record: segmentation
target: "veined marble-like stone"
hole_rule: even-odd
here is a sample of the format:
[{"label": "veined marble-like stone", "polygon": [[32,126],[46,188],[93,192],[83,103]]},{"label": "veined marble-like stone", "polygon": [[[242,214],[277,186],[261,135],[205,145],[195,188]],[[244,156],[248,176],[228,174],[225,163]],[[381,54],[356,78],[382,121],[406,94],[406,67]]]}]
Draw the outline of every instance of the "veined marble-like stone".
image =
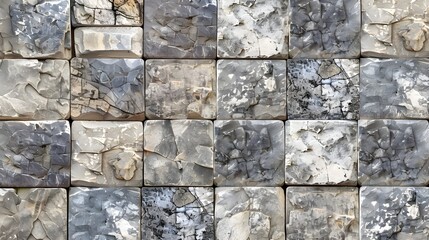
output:
[{"label": "veined marble-like stone", "polygon": [[70,11],[70,4],[69,0],[0,0],[0,58],[54,58],[69,59],[71,55]]},{"label": "veined marble-like stone", "polygon": [[143,127],[141,122],[132,122],[82,121],[74,121],[72,124],[72,156],[71,181],[72,185],[77,186],[142,186],[143,178],[143,163],[142,159],[143,151]]},{"label": "veined marble-like stone", "polygon": [[358,239],[359,233],[359,203],[358,188],[344,187],[288,187],[286,190],[286,224],[287,240],[294,240],[321,239],[336,239],[353,240]]},{"label": "veined marble-like stone", "polygon": [[282,121],[272,120],[232,120],[226,121],[222,120],[218,120],[214,122],[215,130],[215,172],[214,181],[217,186],[280,186],[284,184],[284,138],[284,125]]},{"label": "veined marble-like stone", "polygon": [[169,188],[142,188],[142,210],[143,214],[142,221],[142,239],[165,239],[214,240],[214,203],[213,188],[197,187],[175,187]]},{"label": "veined marble-like stone", "polygon": [[145,0],[144,25],[144,56],[147,58],[216,58],[216,32],[217,10],[216,0],[202,0],[194,1],[172,0]]},{"label": "veined marble-like stone", "polygon": [[286,144],[285,181],[287,185],[296,184],[348,185],[356,185],[357,181],[357,164],[358,160],[357,147],[357,122],[336,120],[332,121],[324,121],[318,120],[314,121],[296,120],[286,121]]},{"label": "veined marble-like stone", "polygon": [[189,118],[212,119],[216,118],[216,68],[214,60],[147,60],[146,65],[146,114],[149,119],[178,119]]},{"label": "veined marble-like stone", "polygon": [[140,188],[77,188],[71,187],[69,194],[69,208],[68,231],[69,240],[100,239],[140,240]]},{"label": "veined marble-like stone", "polygon": [[144,120],[144,63],[142,59],[91,59],[73,58],[71,61],[71,93],[72,97],[71,104],[71,117],[74,119],[91,120]]},{"label": "veined marble-like stone", "polygon": [[217,73],[218,99],[217,106],[218,108],[217,119],[286,119],[286,61],[278,60],[218,60]]},{"label": "veined marble-like stone", "polygon": [[360,0],[290,0],[290,26],[289,53],[291,58],[359,58],[360,54],[361,7]]},{"label": "veined marble-like stone", "polygon": [[213,123],[208,120],[150,120],[145,122],[144,134],[145,138],[144,147],[144,182],[146,186],[211,186],[213,183]]},{"label": "veined marble-like stone", "polygon": [[143,53],[143,32],[142,28],[138,27],[81,27],[75,29],[74,34],[76,57],[95,58],[110,57],[117,58],[141,58]]},{"label": "veined marble-like stone", "polygon": [[304,59],[306,60],[288,60],[288,64],[287,68],[288,74],[287,99],[288,119],[359,119],[359,59],[316,60]]},{"label": "veined marble-like stone", "polygon": [[285,240],[285,195],[283,189],[278,187],[275,188],[271,187],[220,187],[215,189],[216,192],[215,203],[216,240],[230,239],[271,240]]},{"label": "veined marble-like stone", "polygon": [[429,119],[429,60],[425,59],[379,59],[363,58],[361,62],[360,101],[361,99],[360,114],[362,118],[420,118]]},{"label": "veined marble-like stone", "polygon": [[0,60],[0,119],[42,120],[48,120],[65,119],[69,117],[70,107],[70,72],[68,60],[47,60],[41,61],[35,60],[17,59],[15,60]]},{"label": "veined marble-like stone", "polygon": [[67,240],[67,193],[65,189],[53,188],[21,188],[17,189],[5,188],[0,188],[0,240],[24,239],[33,240],[37,239],[50,240]]},{"label": "veined marble-like stone", "polygon": [[253,0],[247,1],[225,0],[219,0],[218,27],[217,33],[218,47],[218,57],[223,58],[287,58],[288,54],[288,35],[289,31],[287,12],[288,0]]},{"label": "veined marble-like stone", "polygon": [[360,235],[361,239],[376,240],[382,239],[391,240],[408,240],[412,239],[419,240],[427,239],[428,235],[429,223],[428,219],[429,213],[429,188],[424,187],[362,187],[360,193],[360,206],[361,212]]}]

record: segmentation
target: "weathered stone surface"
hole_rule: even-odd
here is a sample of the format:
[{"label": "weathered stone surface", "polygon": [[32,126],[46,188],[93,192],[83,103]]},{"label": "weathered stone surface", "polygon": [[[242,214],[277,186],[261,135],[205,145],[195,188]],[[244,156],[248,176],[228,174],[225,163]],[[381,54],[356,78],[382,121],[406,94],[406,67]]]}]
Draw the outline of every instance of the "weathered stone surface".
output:
[{"label": "weathered stone surface", "polygon": [[143,151],[143,127],[141,122],[111,122],[99,121],[95,122],[85,121],[74,121],[72,124],[72,156],[71,181],[72,185],[77,186],[142,186],[143,176],[143,163],[142,159]]},{"label": "weathered stone surface", "polygon": [[223,58],[287,58],[288,54],[288,36],[289,30],[287,12],[288,1],[282,0],[256,0],[247,1],[225,0],[219,0],[218,27],[217,33],[218,45],[218,57]]},{"label": "weathered stone surface", "polygon": [[429,214],[429,188],[417,187],[362,187],[360,194],[360,204],[361,214],[360,233],[361,239],[376,240],[381,239],[392,240],[427,239],[428,235],[429,221],[426,219]]},{"label": "weathered stone surface", "polygon": [[146,186],[211,186],[213,183],[213,123],[208,120],[150,120],[145,122],[144,135],[145,135],[144,150],[144,182]]},{"label": "weathered stone surface", "polygon": [[147,60],[146,64],[146,116],[150,119],[177,119],[190,118],[213,119],[216,117],[216,70],[215,61],[211,60]]},{"label": "weathered stone surface", "polygon": [[292,240],[323,239],[336,239],[353,240],[358,239],[359,233],[359,204],[358,189],[349,187],[288,187],[286,190],[286,225],[287,239]]},{"label": "weathered stone surface", "polygon": [[286,61],[278,60],[219,60],[217,67],[218,100],[217,105],[218,108],[217,119],[286,119]]},{"label": "weathered stone surface", "polygon": [[216,58],[216,33],[217,11],[217,5],[215,0],[184,1],[180,0],[164,0],[161,2],[158,0],[145,0],[144,25],[144,56],[147,58]]},{"label": "weathered stone surface", "polygon": [[360,112],[361,118],[429,118],[429,88],[427,87],[429,83],[429,60],[425,59],[412,59],[408,60],[402,59],[382,59],[362,58],[361,63],[360,98],[361,102]]},{"label": "weathered stone surface", "polygon": [[4,188],[0,188],[0,240],[25,239],[33,240],[37,239],[50,240],[67,240],[67,193],[65,189],[53,188],[50,189],[46,188],[22,188],[18,189]]},{"label": "weathered stone surface", "polygon": [[214,181],[216,185],[221,186],[280,186],[284,184],[284,155],[284,125],[282,121],[272,120],[263,120],[259,121],[253,120],[232,120],[228,121],[218,120],[214,122],[215,130],[215,172]]},{"label": "weathered stone surface", "polygon": [[285,240],[285,196],[282,188],[241,187],[220,187],[216,188],[215,207],[216,239],[220,240],[229,239],[241,239],[260,240],[264,239],[277,240]]},{"label": "weathered stone surface", "polygon": [[290,40],[289,53],[291,58],[359,58],[360,54],[361,7],[360,0],[290,0]]},{"label": "weathered stone surface", "polygon": [[91,120],[144,120],[144,63],[142,59],[91,59],[73,58],[71,61],[71,114],[72,119]]},{"label": "weathered stone surface", "polygon": [[138,58],[142,57],[143,51],[143,30],[139,27],[99,27],[95,28],[91,27],[81,27],[75,29],[74,34],[75,53],[77,57],[94,58],[112,57],[115,58]]},{"label": "weathered stone surface", "polygon": [[288,74],[287,99],[288,119],[359,119],[359,59],[353,59],[317,60],[306,60],[288,60],[288,64],[287,68]]},{"label": "weathered stone surface", "polygon": [[70,71],[68,61],[62,60],[46,60],[44,61],[19,59],[21,60],[0,60],[0,119],[44,120],[48,120],[65,119],[69,117],[70,107]]},{"label": "weathered stone surface", "polygon": [[357,181],[357,165],[358,161],[357,146],[357,122],[336,120],[332,121],[322,121],[318,120],[314,121],[294,120],[286,121],[286,132],[285,137],[286,145],[285,180],[287,185],[296,184],[347,185],[356,185]]},{"label": "weathered stone surface", "polygon": [[142,239],[181,239],[210,240],[214,239],[214,203],[213,188],[195,187],[176,187],[172,188],[142,188],[142,210],[143,214],[142,221]]},{"label": "weathered stone surface", "polygon": [[76,188],[72,187],[69,193],[69,203],[68,235],[70,240],[97,239],[140,240],[140,188]]}]

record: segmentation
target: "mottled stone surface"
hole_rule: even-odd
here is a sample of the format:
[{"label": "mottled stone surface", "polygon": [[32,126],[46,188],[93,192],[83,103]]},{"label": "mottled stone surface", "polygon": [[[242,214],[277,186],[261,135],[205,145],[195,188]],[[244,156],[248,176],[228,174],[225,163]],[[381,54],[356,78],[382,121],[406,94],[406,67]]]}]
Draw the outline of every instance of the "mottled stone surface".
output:
[{"label": "mottled stone surface", "polygon": [[349,185],[356,185],[357,181],[357,165],[358,161],[357,144],[357,122],[336,120],[330,121],[323,121],[317,120],[313,121],[297,120],[291,120],[286,122],[286,131],[285,138],[286,144],[285,181],[287,185],[294,184]]},{"label": "mottled stone surface", "polygon": [[140,240],[140,188],[76,188],[72,187],[69,192],[69,207],[68,232],[69,240],[99,239],[126,240]]},{"label": "mottled stone surface", "polygon": [[91,59],[73,58],[71,61],[71,116],[73,119],[92,120],[144,120],[144,63],[142,59]]},{"label": "mottled stone surface", "polygon": [[216,58],[216,35],[217,7],[216,0],[202,0],[194,1],[172,0],[145,0],[144,25],[144,56],[147,58]]},{"label": "mottled stone surface", "polygon": [[287,14],[287,9],[288,1],[282,0],[256,0],[247,1],[225,0],[219,0],[218,27],[217,31],[218,57],[223,58],[287,58],[288,54],[288,36],[289,30]]},{"label": "mottled stone surface", "polygon": [[216,188],[215,207],[216,240],[233,239],[242,239],[261,240],[265,239],[276,240],[285,240],[285,195],[282,188],[240,187],[221,187]]},{"label": "mottled stone surface", "polygon": [[383,59],[363,58],[361,62],[360,100],[361,100],[360,112],[361,118],[429,118],[429,60],[425,59],[412,59],[408,60],[402,59]]},{"label": "mottled stone surface", "polygon": [[284,125],[282,121],[272,120],[232,120],[228,121],[218,120],[214,122],[215,130],[215,172],[214,181],[216,185],[221,186],[280,186],[284,184]]},{"label": "mottled stone surface", "polygon": [[408,188],[404,187],[362,187],[360,194],[360,204],[361,214],[360,233],[361,239],[376,240],[381,239],[392,240],[427,239],[428,235],[429,222],[427,218],[429,214],[429,188],[417,187],[412,187]]},{"label": "mottled stone surface", "polygon": [[359,119],[359,59],[316,60],[304,59],[306,60],[288,60],[287,108],[289,119]]},{"label": "mottled stone surface", "polygon": [[14,189],[8,188],[0,188],[0,240],[24,239],[35,240],[35,239],[52,240],[67,240],[67,193],[65,189],[53,188],[49,189],[45,188],[35,188],[31,189],[27,188]]},{"label": "mottled stone surface", "polygon": [[172,188],[142,188],[142,210],[143,214],[142,221],[142,239],[169,239],[210,240],[214,239],[214,199],[213,188],[193,187],[176,187]]},{"label": "mottled stone surface", "polygon": [[65,119],[69,117],[70,105],[70,73],[68,61],[62,60],[46,60],[44,61],[19,59],[21,60],[0,60],[0,119],[42,120],[48,120]]},{"label": "mottled stone surface", "polygon": [[286,61],[278,60],[219,60],[217,67],[217,81],[218,91],[217,95],[218,99],[217,106],[217,119],[286,119]]},{"label": "mottled stone surface", "polygon": [[358,239],[359,233],[359,204],[358,189],[349,187],[288,187],[286,190],[286,224],[287,240],[294,240],[321,239],[334,239],[353,240]]},{"label": "mottled stone surface", "polygon": [[211,186],[213,183],[213,122],[206,120],[150,120],[145,122],[144,135],[145,135],[144,150],[144,184],[147,186]]},{"label": "mottled stone surface", "polygon": [[148,60],[146,63],[146,116],[150,119],[178,119],[189,118],[212,119],[216,118],[216,68],[214,60]]},{"label": "mottled stone surface", "polygon": [[141,122],[113,122],[99,121],[95,122],[87,121],[74,121],[72,124],[72,156],[71,181],[72,185],[77,186],[142,186],[143,176],[143,163],[142,159],[143,151],[143,127]]}]

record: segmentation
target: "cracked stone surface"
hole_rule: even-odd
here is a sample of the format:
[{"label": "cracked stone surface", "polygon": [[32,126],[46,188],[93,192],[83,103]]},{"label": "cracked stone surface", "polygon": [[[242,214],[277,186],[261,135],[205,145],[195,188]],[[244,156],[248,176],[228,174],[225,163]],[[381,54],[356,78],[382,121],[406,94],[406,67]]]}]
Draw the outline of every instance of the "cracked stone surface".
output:
[{"label": "cracked stone surface", "polygon": [[360,184],[365,185],[425,185],[429,184],[429,144],[427,137],[429,134],[429,125],[427,120],[359,120],[359,180]]},{"label": "cracked stone surface", "polygon": [[288,187],[286,190],[286,225],[287,239],[294,240],[319,239],[338,239],[351,240],[358,239],[359,233],[359,203],[358,188],[346,187]]},{"label": "cracked stone surface", "polygon": [[69,0],[0,0],[0,58],[52,58],[69,59],[71,55],[70,10],[70,5]]},{"label": "cracked stone surface", "polygon": [[287,13],[288,1],[280,0],[253,0],[247,1],[225,0],[219,0],[218,27],[217,33],[218,57],[223,58],[287,58],[288,54],[288,37],[289,29]]},{"label": "cracked stone surface", "polygon": [[429,221],[426,219],[429,214],[429,188],[417,187],[362,187],[360,194],[360,204],[361,214],[360,233],[361,239],[375,240],[382,239],[391,240],[426,239],[428,236]]},{"label": "cracked stone surface", "polygon": [[274,188],[267,187],[263,188],[259,187],[220,187],[216,188],[215,207],[216,239],[220,240],[227,239],[246,239],[255,240],[260,239],[281,240],[285,240],[285,195],[283,189],[278,187]]},{"label": "cracked stone surface", "polygon": [[70,240],[97,239],[140,240],[140,188],[91,188],[71,187],[69,193],[69,206],[68,235]]},{"label": "cracked stone surface", "polygon": [[218,100],[217,105],[218,112],[217,119],[286,119],[286,61],[278,60],[219,60],[217,67]]},{"label": "cracked stone surface", "polygon": [[144,120],[144,61],[141,59],[93,59],[73,58],[71,61],[71,116],[73,119],[90,120]]},{"label": "cracked stone surface", "polygon": [[323,121],[317,120],[313,121],[297,120],[291,120],[286,122],[285,127],[286,131],[285,138],[286,144],[285,181],[288,185],[292,184],[337,185],[357,185],[357,168],[358,162],[357,141],[357,131],[358,127],[357,122],[336,120],[330,121]]},{"label": "cracked stone surface", "polygon": [[72,154],[71,183],[75,186],[106,186],[110,187],[115,186],[142,186],[143,178],[143,163],[142,159],[143,151],[143,127],[141,122],[133,122],[81,121],[74,121],[72,124]]},{"label": "cracked stone surface", "polygon": [[214,183],[218,186],[280,186],[284,184],[285,169],[284,160],[284,125],[282,121],[272,120],[217,120],[214,122],[215,130],[215,164]]},{"label": "cracked stone surface", "polygon": [[116,58],[141,58],[143,53],[143,32],[142,28],[138,27],[81,27],[74,30],[74,41],[76,57],[95,58],[105,58],[109,57]]},{"label": "cracked stone surface", "polygon": [[216,33],[217,11],[217,4],[215,0],[202,0],[194,1],[172,0],[164,0],[161,2],[158,0],[145,0],[144,25],[144,54],[145,58],[216,58]]},{"label": "cracked stone surface", "polygon": [[362,118],[418,118],[429,119],[429,87],[429,60],[425,59],[383,59],[363,58],[361,61],[360,101],[361,99],[360,114]]},{"label": "cracked stone surface", "polygon": [[213,123],[208,120],[150,120],[145,122],[144,135],[145,135],[144,150],[144,182],[146,186],[211,186],[213,183]]},{"label": "cracked stone surface", "polygon": [[214,119],[216,116],[216,68],[214,60],[146,60],[146,116],[150,119],[181,119],[185,118],[208,119]]},{"label": "cracked stone surface", "polygon": [[174,239],[183,240],[187,239],[204,240],[210,240],[214,239],[214,194],[213,188],[199,187],[167,187],[163,188],[142,188],[142,224],[143,234],[142,239]]},{"label": "cracked stone surface", "polygon": [[361,7],[360,0],[290,0],[290,25],[289,54],[291,58],[359,58],[360,54]]},{"label": "cracked stone surface", "polygon": [[49,120],[66,119],[69,117],[70,105],[70,73],[68,60],[46,60],[42,61],[36,60],[16,59],[14,60],[0,60],[0,83],[2,87],[0,89],[0,119],[41,120]]},{"label": "cracked stone surface", "polygon": [[67,240],[67,231],[61,231],[67,228],[67,193],[65,189],[53,188],[21,188],[17,189],[7,188],[0,188],[0,240],[21,239],[26,239],[33,240],[37,239],[50,240]]}]

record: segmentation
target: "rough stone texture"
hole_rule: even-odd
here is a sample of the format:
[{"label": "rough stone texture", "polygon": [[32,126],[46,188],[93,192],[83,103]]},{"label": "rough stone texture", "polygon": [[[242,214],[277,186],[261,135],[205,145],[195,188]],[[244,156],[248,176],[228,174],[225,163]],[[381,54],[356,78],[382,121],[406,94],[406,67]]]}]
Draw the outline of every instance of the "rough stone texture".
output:
[{"label": "rough stone texture", "polygon": [[143,30],[139,27],[99,27],[95,28],[91,27],[82,27],[74,29],[75,51],[77,57],[94,58],[112,57],[115,58],[141,58],[143,53]]},{"label": "rough stone texture", "polygon": [[172,188],[142,188],[142,209],[143,213],[142,222],[142,239],[153,239],[204,240],[210,240],[214,239],[214,203],[213,188],[193,187],[176,187]]},{"label": "rough stone texture", "polygon": [[350,185],[356,185],[357,181],[357,165],[358,161],[357,144],[357,122],[336,120],[332,121],[316,121],[292,120],[286,122],[286,141],[285,183],[289,185],[293,184]]},{"label": "rough stone texture", "polygon": [[359,182],[363,185],[429,185],[429,143],[428,139],[429,133],[429,126],[428,121],[424,120],[361,120],[359,123]]},{"label": "rough stone texture", "polygon": [[145,58],[216,58],[216,35],[217,7],[216,0],[202,0],[194,1],[172,0],[145,0],[144,25],[144,50]]},{"label": "rough stone texture", "polygon": [[218,120],[214,122],[215,130],[215,166],[214,181],[216,185],[221,186],[280,186],[284,184],[285,169],[284,162],[284,125],[282,121],[270,120],[232,120],[228,121]]},{"label": "rough stone texture", "polygon": [[333,239],[354,240],[358,239],[359,233],[359,204],[358,189],[349,187],[288,187],[286,190],[286,225],[287,239],[292,240],[323,239]]},{"label": "rough stone texture", "polygon": [[72,97],[71,104],[71,117],[74,119],[91,120],[144,120],[144,63],[142,59],[91,59],[73,58],[71,61],[71,93]]},{"label": "rough stone texture", "polygon": [[360,112],[361,118],[420,118],[429,119],[429,87],[429,60],[425,59],[412,59],[408,60],[402,59],[368,59],[362,58],[361,63],[360,99],[361,103]]},{"label": "rough stone texture", "polygon": [[216,68],[214,60],[148,60],[146,63],[146,116],[150,119],[178,119],[189,118],[212,119],[216,118]]},{"label": "rough stone texture", "polygon": [[288,1],[282,0],[253,0],[247,1],[225,0],[219,0],[218,27],[217,33],[218,45],[218,57],[223,58],[287,58],[288,54],[288,36],[289,30],[287,12]]},{"label": "rough stone texture", "polygon": [[261,240],[265,239],[274,240],[285,240],[285,195],[283,189],[278,187],[277,188],[243,187],[220,187],[216,188],[215,207],[216,239],[220,240],[229,239],[240,239]]},{"label": "rough stone texture", "polygon": [[361,239],[376,240],[381,239],[392,240],[427,239],[428,235],[429,221],[426,219],[429,214],[429,188],[417,187],[412,187],[408,188],[404,187],[362,187],[360,194],[360,202],[361,216],[360,233]]},{"label": "rough stone texture", "polygon": [[68,119],[70,110],[70,71],[68,61],[62,60],[47,60],[43,61],[19,59],[21,60],[0,60],[0,119],[45,120]]},{"label": "rough stone texture", "polygon": [[287,106],[289,119],[359,119],[359,59],[316,60],[288,60]]},{"label": "rough stone texture", "polygon": [[49,189],[45,188],[22,188],[18,189],[4,188],[0,188],[0,240],[25,239],[33,240],[37,239],[50,240],[66,240],[67,238],[67,207],[67,193],[65,189],[53,188]]},{"label": "rough stone texture", "polygon": [[144,135],[145,135],[144,150],[144,184],[147,186],[211,186],[213,183],[213,122],[206,120],[150,120],[145,122]]},{"label": "rough stone texture", "polygon": [[143,163],[142,159],[143,151],[143,127],[141,122],[111,122],[99,121],[95,122],[85,121],[74,121],[72,124],[72,154],[71,183],[75,186],[142,186],[143,176]]},{"label": "rough stone texture", "polygon": [[140,240],[140,188],[70,188],[69,197],[69,203],[68,235],[70,240],[96,239],[129,240]]},{"label": "rough stone texture", "polygon": [[217,68],[218,88],[218,99],[217,106],[218,108],[217,119],[286,119],[286,61],[276,60],[219,60]]}]

